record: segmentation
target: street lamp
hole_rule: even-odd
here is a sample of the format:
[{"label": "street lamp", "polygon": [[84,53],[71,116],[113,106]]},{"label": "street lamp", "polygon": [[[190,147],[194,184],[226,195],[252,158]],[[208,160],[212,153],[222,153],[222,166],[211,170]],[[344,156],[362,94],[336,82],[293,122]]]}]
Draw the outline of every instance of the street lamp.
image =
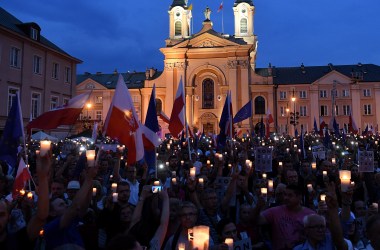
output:
[{"label": "street lamp", "polygon": [[290,109],[289,109],[287,105],[286,110],[286,118],[287,116],[286,121],[286,136],[288,134],[288,130],[289,116]]},{"label": "street lamp", "polygon": [[90,123],[91,117],[89,115],[89,110],[91,109],[92,105],[91,103],[86,103],[86,108],[87,108],[86,112],[86,116],[84,117],[83,126],[83,127],[85,130],[90,128]]}]

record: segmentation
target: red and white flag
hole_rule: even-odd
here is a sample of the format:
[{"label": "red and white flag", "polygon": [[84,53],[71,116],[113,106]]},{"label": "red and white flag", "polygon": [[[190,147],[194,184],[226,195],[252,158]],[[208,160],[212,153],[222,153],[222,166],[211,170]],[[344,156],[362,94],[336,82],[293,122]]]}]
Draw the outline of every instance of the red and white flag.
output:
[{"label": "red and white flag", "polygon": [[352,113],[350,113],[348,127],[348,132],[351,133],[357,134],[358,133],[358,129],[355,121],[352,116]]},{"label": "red and white flag", "polygon": [[324,129],[326,125],[326,124],[322,117],[320,117],[320,126],[319,133],[322,138],[324,135]]},{"label": "red and white flag", "polygon": [[185,126],[185,98],[183,85],[182,80],[182,78],[181,78],[177,91],[173,106],[172,112],[171,114],[169,126],[169,130],[173,137],[178,138],[178,136]]},{"label": "red and white flag", "polygon": [[15,199],[21,190],[25,188],[26,182],[32,178],[30,173],[23,159],[21,157],[19,164],[16,176],[14,181],[12,195],[13,199]]},{"label": "red and white flag", "polygon": [[71,125],[75,123],[80,115],[85,104],[89,98],[92,92],[85,92],[87,93],[80,94],[69,100],[67,104],[54,110],[46,112],[39,116],[35,119],[28,123],[27,128],[27,132],[34,128],[43,129],[52,129],[56,128],[61,125]]},{"label": "red and white flag", "polygon": [[120,73],[118,80],[113,99],[108,112],[104,127],[103,133],[110,137],[119,141],[119,143],[124,144],[128,150],[127,164],[133,164],[144,157],[144,151],[141,125],[134,107],[130,93],[121,74]]},{"label": "red and white flag", "polygon": [[223,10],[223,1],[222,1],[217,11],[217,13],[218,13]]},{"label": "red and white flag", "polygon": [[162,110],[159,114],[159,116],[162,120],[164,122],[168,124],[170,123],[170,119]]},{"label": "red and white flag", "polygon": [[267,123],[269,124],[274,123],[274,119],[268,106],[267,115]]}]

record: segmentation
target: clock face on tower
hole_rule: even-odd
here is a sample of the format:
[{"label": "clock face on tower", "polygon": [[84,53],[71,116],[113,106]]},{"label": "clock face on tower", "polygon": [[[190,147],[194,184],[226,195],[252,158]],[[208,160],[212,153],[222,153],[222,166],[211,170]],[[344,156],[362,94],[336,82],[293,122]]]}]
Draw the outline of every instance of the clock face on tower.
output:
[{"label": "clock face on tower", "polygon": [[176,12],[175,16],[176,15],[178,18],[180,16],[180,12]]}]

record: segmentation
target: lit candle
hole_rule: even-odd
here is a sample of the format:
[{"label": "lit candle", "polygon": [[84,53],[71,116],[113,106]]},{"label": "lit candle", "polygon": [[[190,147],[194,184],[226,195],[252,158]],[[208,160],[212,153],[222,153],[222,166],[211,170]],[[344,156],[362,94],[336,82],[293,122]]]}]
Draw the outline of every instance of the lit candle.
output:
[{"label": "lit candle", "polygon": [[193,168],[190,168],[190,178],[194,180],[195,179],[196,171],[195,167],[191,167]]},{"label": "lit candle", "polygon": [[159,155],[159,153],[156,153],[156,157],[160,156]]},{"label": "lit candle", "polygon": [[44,230],[42,228],[39,232],[39,236],[42,237],[43,237],[44,233]]},{"label": "lit candle", "polygon": [[169,166],[169,162],[167,162],[164,164],[168,167]]},{"label": "lit candle", "polygon": [[210,160],[207,160],[206,164],[207,162],[207,165],[209,165],[211,164]]},{"label": "lit candle", "polygon": [[281,160],[278,164],[279,167],[282,167],[283,166],[283,162]]},{"label": "lit candle", "polygon": [[327,176],[327,171],[323,171],[323,178],[326,178]]},{"label": "lit candle", "polygon": [[246,166],[249,167],[250,160],[247,159],[245,162]]},{"label": "lit candle", "polygon": [[341,191],[343,192],[347,192],[349,188],[351,183],[350,179],[346,179],[344,178],[342,179],[341,180]]},{"label": "lit candle", "polygon": [[263,173],[262,176],[263,179],[266,179],[267,178],[267,174],[265,173]]},{"label": "lit candle", "polygon": [[160,182],[158,181],[154,181],[154,185],[153,183],[154,186],[159,186],[160,184]]},{"label": "lit candle", "polygon": [[167,144],[167,149],[170,150],[170,144]]},{"label": "lit candle", "polygon": [[32,198],[33,200],[33,193],[32,192],[28,192],[27,197],[27,198],[31,200]]},{"label": "lit candle", "polygon": [[117,183],[112,183],[111,188],[112,188],[112,192],[115,193],[116,193],[117,189]]},{"label": "lit candle", "polygon": [[177,184],[177,180],[174,176],[172,179],[172,182],[175,186]]},{"label": "lit candle", "polygon": [[316,162],[312,162],[312,165],[311,163],[312,170],[316,170]]},{"label": "lit candle", "polygon": [[265,142],[262,142],[262,146],[265,146]]},{"label": "lit candle", "polygon": [[325,194],[321,194],[320,196],[320,200],[323,201],[325,201],[326,195]]},{"label": "lit candle", "polygon": [[223,160],[223,154],[219,154],[218,157],[220,162],[221,161]]},{"label": "lit candle", "polygon": [[234,244],[233,238],[226,238],[224,243],[228,245],[228,249],[231,250],[233,250],[233,242]]},{"label": "lit candle", "polygon": [[41,141],[40,142],[40,156],[43,157],[50,151],[51,143],[51,141],[43,140]]},{"label": "lit candle", "polygon": [[268,180],[268,190],[269,192],[273,192],[273,180]]},{"label": "lit candle", "polygon": [[179,243],[178,246],[178,250],[185,250],[185,243]]},{"label": "lit candle", "polygon": [[92,196],[95,197],[97,192],[97,188],[95,186],[92,190]]},{"label": "lit candle", "polygon": [[182,160],[180,161],[182,166],[184,165],[184,160]]},{"label": "lit candle", "polygon": [[307,184],[308,193],[309,191],[311,193],[313,190],[312,184]]},{"label": "lit candle", "polygon": [[261,188],[261,194],[263,195],[267,195],[267,188]]},{"label": "lit candle", "polygon": [[87,162],[89,167],[93,167],[95,164],[95,150],[87,150],[86,152]]},{"label": "lit candle", "polygon": [[351,177],[351,171],[349,170],[340,170],[339,173],[339,178],[342,179],[349,179],[350,181]]},{"label": "lit candle", "polygon": [[199,178],[198,181],[201,186],[203,186],[204,182],[204,179],[203,178]]},{"label": "lit candle", "polygon": [[21,191],[20,189],[20,195],[23,196],[24,196],[26,192],[25,191],[23,188]]},{"label": "lit candle", "polygon": [[286,150],[288,154],[290,149],[288,148],[286,148],[286,149]]},{"label": "lit candle", "polygon": [[197,248],[199,250],[204,250],[208,249],[209,237],[209,227],[205,226],[197,226],[193,228],[193,238],[194,236],[193,244],[193,248]]},{"label": "lit candle", "polygon": [[332,164],[336,164],[336,159],[334,158],[331,159],[332,163]]},{"label": "lit candle", "polygon": [[372,203],[372,207],[376,209],[377,211],[378,207],[378,203]]},{"label": "lit candle", "polygon": [[115,204],[118,200],[118,193],[113,193],[112,196],[113,201]]}]

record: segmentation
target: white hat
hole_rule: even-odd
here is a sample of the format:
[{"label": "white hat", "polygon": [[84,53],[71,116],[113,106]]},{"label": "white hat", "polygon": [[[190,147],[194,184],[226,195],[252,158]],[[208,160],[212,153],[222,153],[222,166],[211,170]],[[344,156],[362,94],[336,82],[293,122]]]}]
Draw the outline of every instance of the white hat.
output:
[{"label": "white hat", "polygon": [[80,189],[80,183],[77,181],[70,181],[67,186],[67,189]]}]

